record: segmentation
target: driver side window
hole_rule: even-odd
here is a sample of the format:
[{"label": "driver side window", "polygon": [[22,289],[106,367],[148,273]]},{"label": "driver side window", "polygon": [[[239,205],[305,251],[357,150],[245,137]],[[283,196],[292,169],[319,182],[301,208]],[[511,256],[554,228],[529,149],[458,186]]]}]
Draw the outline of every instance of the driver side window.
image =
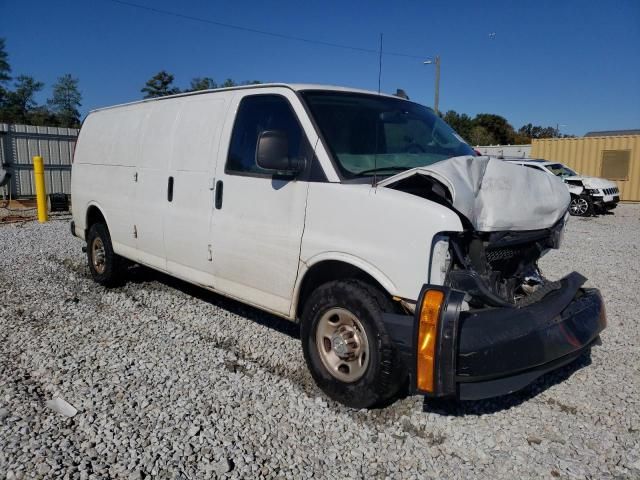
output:
[{"label": "driver side window", "polygon": [[301,127],[288,101],[283,96],[266,94],[268,95],[254,95],[243,98],[238,108],[229,149],[225,172],[232,174],[247,174],[271,176],[272,172],[260,168],[255,162],[257,141],[260,134],[266,130],[278,130],[286,133],[289,144],[289,154],[293,156],[299,156],[303,147]]}]

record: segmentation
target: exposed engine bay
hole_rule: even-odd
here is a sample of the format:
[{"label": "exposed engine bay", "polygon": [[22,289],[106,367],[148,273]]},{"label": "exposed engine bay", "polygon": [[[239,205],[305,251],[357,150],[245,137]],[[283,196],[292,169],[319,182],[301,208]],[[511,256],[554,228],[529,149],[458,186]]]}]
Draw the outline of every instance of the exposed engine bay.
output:
[{"label": "exposed engine bay", "polygon": [[[385,181],[385,186],[427,199],[446,206],[458,213],[464,228],[463,232],[446,232],[433,243],[432,262],[442,271],[430,272],[431,282],[439,276],[439,283],[466,292],[469,308],[496,307],[520,307],[536,302],[550,291],[561,287],[558,283],[544,278],[537,265],[539,259],[548,249],[559,248],[568,216],[569,194],[562,182],[550,176],[532,175],[524,169],[509,165],[494,159],[459,157],[392,177]],[[542,205],[529,201],[531,196],[540,197],[545,199]],[[529,207],[523,210],[522,202]]]},{"label": "exposed engine bay", "polygon": [[445,278],[445,284],[468,294],[467,301],[471,307],[497,306],[525,306],[538,300],[551,290],[559,288],[559,284],[549,281],[542,276],[537,264],[539,258],[550,248],[559,248],[565,223],[563,219],[549,229],[525,232],[497,232],[487,233],[467,232],[449,237],[449,246],[451,254],[451,263]]}]

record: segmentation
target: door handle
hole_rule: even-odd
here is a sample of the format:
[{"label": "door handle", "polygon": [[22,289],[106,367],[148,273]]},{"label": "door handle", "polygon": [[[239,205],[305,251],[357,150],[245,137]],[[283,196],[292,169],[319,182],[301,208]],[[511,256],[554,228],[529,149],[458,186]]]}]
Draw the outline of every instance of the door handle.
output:
[{"label": "door handle", "polygon": [[171,201],[172,203],[173,197],[174,177],[170,176],[168,179],[167,199],[170,203]]},{"label": "door handle", "polygon": [[216,182],[215,195],[215,208],[217,209],[221,209],[222,205],[223,195],[223,183],[220,179]]}]

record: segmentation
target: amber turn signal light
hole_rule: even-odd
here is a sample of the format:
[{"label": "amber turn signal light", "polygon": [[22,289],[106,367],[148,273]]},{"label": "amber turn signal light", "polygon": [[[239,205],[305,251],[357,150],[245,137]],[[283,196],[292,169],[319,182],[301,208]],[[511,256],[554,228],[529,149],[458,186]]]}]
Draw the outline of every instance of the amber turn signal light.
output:
[{"label": "amber turn signal light", "polygon": [[417,365],[417,386],[419,390],[427,392],[433,392],[434,388],[434,379],[436,348],[436,342],[441,308],[444,298],[444,292],[437,290],[428,290],[423,296],[419,317],[418,334]]}]

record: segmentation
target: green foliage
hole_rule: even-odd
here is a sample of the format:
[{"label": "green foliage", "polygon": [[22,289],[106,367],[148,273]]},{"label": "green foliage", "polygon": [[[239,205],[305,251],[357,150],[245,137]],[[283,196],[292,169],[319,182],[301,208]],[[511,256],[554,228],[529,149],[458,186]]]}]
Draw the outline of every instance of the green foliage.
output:
[{"label": "green foliage", "polygon": [[521,127],[518,131],[518,133],[532,139],[536,138],[552,138],[557,137],[559,133],[556,128],[550,127],[535,126],[530,123]]},{"label": "green foliage", "polygon": [[[27,121],[22,123],[26,123],[30,125],[41,126],[68,126],[60,124],[58,116],[50,110],[45,106],[37,106],[31,110],[28,115]],[[72,125],[73,128],[79,128],[79,121],[77,125]]]},{"label": "green foliage", "polygon": [[8,61],[8,54],[5,49],[5,39],[0,37],[0,88],[9,81],[11,80],[11,70],[10,65]]},{"label": "green foliage", "polygon": [[192,78],[189,89],[186,91],[196,91],[212,89],[218,88],[217,83],[212,78],[208,77],[197,77],[193,79]]},{"label": "green foliage", "polygon": [[80,126],[80,114],[79,109],[81,105],[81,94],[78,87],[79,82],[77,78],[73,78],[70,74],[65,74],[57,80],[53,87],[53,93],[52,98],[48,100],[48,104],[57,119],[57,124],[62,127],[77,128]]},{"label": "green foliage", "polygon": [[466,140],[470,141],[472,130],[474,126],[473,119],[466,114],[459,114],[453,110],[449,110],[444,114],[443,120],[448,124],[461,136]]},{"label": "green foliage", "polygon": [[475,125],[471,130],[469,140],[472,145],[490,145],[496,143],[495,139],[491,133],[483,126],[479,125]]},{"label": "green foliage", "polygon": [[483,127],[491,136],[495,143],[503,145],[512,144],[514,139],[515,133],[514,129],[504,117],[494,114],[480,113],[474,119],[474,125]]},{"label": "green foliage", "polygon": [[11,69],[8,60],[8,55],[5,49],[5,39],[0,38],[0,110],[2,110],[4,105],[7,93],[5,86],[11,78]]},{"label": "green foliage", "polygon": [[10,74],[11,70],[6,52],[4,39],[0,39],[0,122],[22,124],[73,127],[79,127],[80,121],[80,114],[78,110],[81,104],[81,96],[78,89],[78,80],[68,74],[60,77],[53,87],[53,97],[47,102],[51,109],[46,106],[38,105],[35,98],[36,94],[44,88],[44,83],[26,75],[20,75],[14,78],[14,82],[9,88],[5,88],[11,78]]},{"label": "green foliage", "polygon": [[0,118],[3,122],[14,123],[29,123],[31,113],[37,106],[34,98],[37,92],[41,91],[44,86],[44,83],[37,81],[32,77],[24,75],[19,75],[15,80],[14,89],[7,92],[3,102]]},{"label": "green foliage", "polygon": [[[502,145],[513,144],[530,144],[533,139],[559,137],[559,132],[553,127],[534,126],[530,123],[522,126],[517,132],[504,117],[493,114],[481,113],[472,118],[465,114],[459,114],[451,109],[444,115],[443,119],[468,142],[473,145],[485,145],[498,144]],[[562,137],[570,137],[568,134]]]},{"label": "green foliage", "polygon": [[174,76],[163,70],[159,72],[146,82],[145,86],[140,91],[145,94],[143,98],[153,98],[176,94],[180,92],[178,88],[173,86]]},{"label": "green foliage", "polygon": [[[181,90],[172,87],[174,76],[162,70],[148,82],[141,92],[146,93],[145,98],[158,97],[177,93]],[[191,81],[189,87],[184,90],[184,92],[189,92],[206,90],[220,88],[228,88],[243,85],[252,85],[261,84],[262,82],[258,80],[244,81],[239,83],[228,77],[222,84],[218,84],[212,77],[194,77]]]}]

